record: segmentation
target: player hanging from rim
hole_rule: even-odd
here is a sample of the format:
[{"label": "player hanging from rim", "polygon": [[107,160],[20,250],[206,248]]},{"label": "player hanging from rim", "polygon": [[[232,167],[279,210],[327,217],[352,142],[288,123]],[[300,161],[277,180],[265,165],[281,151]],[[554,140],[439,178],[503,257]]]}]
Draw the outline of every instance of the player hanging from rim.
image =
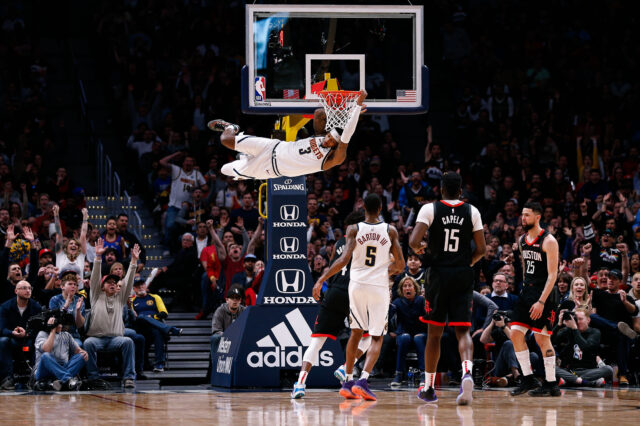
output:
[{"label": "player hanging from rim", "polygon": [[350,116],[341,135],[336,128],[328,129],[328,133],[322,137],[314,136],[293,142],[284,142],[279,140],[247,135],[239,131],[238,126],[219,119],[208,122],[208,127],[214,131],[221,131],[221,143],[226,147],[241,153],[238,159],[222,166],[221,172],[237,179],[268,179],[284,176],[292,177],[310,174],[326,170],[343,163],[346,158],[348,144],[355,130],[360,114],[366,111],[366,106],[362,104],[367,95],[367,91],[360,91]]},{"label": "player hanging from rim", "polygon": [[[316,282],[317,286],[340,271],[351,261],[349,291],[349,319],[351,334],[347,344],[345,365],[346,379],[339,393],[347,399],[355,399],[359,396],[367,400],[377,400],[375,394],[369,390],[367,380],[379,356],[384,335],[387,330],[388,313],[390,300],[389,281],[389,274],[398,274],[404,271],[405,263],[398,237],[398,232],[394,227],[379,220],[382,204],[380,197],[375,194],[369,194],[364,198],[365,212],[365,221],[348,227],[346,233],[346,245],[342,254]],[[368,330],[372,340],[366,355],[365,365],[359,380],[353,381],[353,369],[358,349],[364,330]],[[390,258],[392,252],[394,258],[393,263]]]},{"label": "player hanging from rim", "polygon": [[[414,229],[410,237],[410,247],[418,254],[424,253],[427,244],[423,239],[427,229],[429,233],[429,253],[432,265],[428,272],[425,293],[425,315],[419,319],[428,324],[428,334],[425,352],[425,383],[420,385],[417,397],[426,402],[438,402],[434,386],[437,366],[440,356],[440,342],[444,327],[447,323],[455,328],[459,351],[462,362],[462,374],[461,389],[456,401],[458,405],[468,405],[472,402],[473,380],[472,376],[473,342],[469,333],[471,325],[474,278],[472,266],[485,255],[485,238],[480,214],[477,208],[460,200],[462,179],[458,173],[446,172],[441,179],[442,200],[424,205],[419,211]],[[472,253],[471,246],[472,239],[476,247]]]},{"label": "player hanging from rim", "polygon": [[[328,288],[325,292],[320,305],[313,332],[311,342],[304,354],[298,381],[294,385],[291,397],[297,399],[304,397],[305,393],[305,383],[312,366],[317,363],[319,353],[327,338],[336,339],[341,330],[345,328],[345,320],[349,314],[349,301],[348,294],[350,261],[340,272],[329,279]],[[336,243],[330,263],[333,264],[343,252],[346,244],[346,239],[343,235]],[[365,217],[361,212],[356,211],[349,214],[343,223],[347,226],[363,221]],[[372,339],[367,335],[359,342],[356,361],[367,351]],[[335,371],[334,375],[342,384],[346,377],[344,364]],[[313,288],[313,297],[319,301],[323,283],[319,280]]]},{"label": "player hanging from rim", "polygon": [[[550,340],[556,316],[556,306],[550,298],[557,277],[559,252],[557,240],[544,229],[540,227],[540,220],[543,210],[538,202],[527,202],[522,209],[522,224],[526,233],[517,241],[523,264],[523,283],[521,292],[513,312],[510,327],[515,354],[522,370],[523,377],[518,387],[510,393],[514,396],[527,392],[531,396],[562,396],[556,381],[555,366],[555,352]],[[543,355],[545,374],[545,380],[541,387],[533,375],[525,335],[528,330],[532,331]]]}]

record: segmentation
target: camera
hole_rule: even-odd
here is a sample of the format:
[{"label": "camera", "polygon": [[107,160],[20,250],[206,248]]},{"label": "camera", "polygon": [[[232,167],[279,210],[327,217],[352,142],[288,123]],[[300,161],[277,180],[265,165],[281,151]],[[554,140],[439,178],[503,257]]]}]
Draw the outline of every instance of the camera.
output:
[{"label": "camera", "polygon": [[[76,324],[73,315],[61,309],[57,309],[55,310],[45,310],[39,314],[32,316],[27,322],[26,332],[30,336],[36,336],[38,332],[43,331],[49,332],[50,331],[59,325],[70,326]],[[55,319],[52,324],[48,324],[50,317]]]},{"label": "camera", "polygon": [[574,312],[569,311],[565,311],[562,316],[561,321],[562,322],[566,321],[571,320],[571,319],[576,320],[576,316]]},{"label": "camera", "polygon": [[493,314],[492,319],[495,321],[499,321],[503,320],[506,322],[510,321],[509,320],[507,311],[502,311],[498,310]]}]

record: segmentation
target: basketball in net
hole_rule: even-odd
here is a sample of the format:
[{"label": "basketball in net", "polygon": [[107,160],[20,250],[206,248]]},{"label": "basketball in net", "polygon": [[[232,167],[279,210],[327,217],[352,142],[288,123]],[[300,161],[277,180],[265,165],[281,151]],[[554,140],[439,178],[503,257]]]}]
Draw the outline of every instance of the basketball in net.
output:
[{"label": "basketball in net", "polygon": [[334,128],[339,128],[344,129],[351,115],[353,109],[357,103],[357,99],[360,92],[358,91],[346,91],[341,90],[337,91],[322,91],[318,92],[321,102],[326,114],[326,125],[325,127],[328,131]]}]

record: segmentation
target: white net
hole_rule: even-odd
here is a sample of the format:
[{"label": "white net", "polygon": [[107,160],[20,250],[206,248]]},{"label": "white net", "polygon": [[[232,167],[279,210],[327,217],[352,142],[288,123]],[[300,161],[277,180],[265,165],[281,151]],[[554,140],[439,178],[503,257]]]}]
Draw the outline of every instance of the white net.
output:
[{"label": "white net", "polygon": [[327,120],[325,128],[328,131],[334,128],[339,128],[344,129],[350,117],[358,96],[360,92],[354,91],[322,91],[318,93],[322,104],[325,111]]}]

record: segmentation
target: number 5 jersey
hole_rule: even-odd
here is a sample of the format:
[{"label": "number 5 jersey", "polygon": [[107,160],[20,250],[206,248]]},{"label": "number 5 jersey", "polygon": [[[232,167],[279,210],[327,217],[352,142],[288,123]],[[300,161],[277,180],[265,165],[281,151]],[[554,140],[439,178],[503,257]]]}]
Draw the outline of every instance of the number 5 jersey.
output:
[{"label": "number 5 jersey", "polygon": [[388,269],[390,262],[391,239],[388,232],[389,226],[386,222],[380,222],[373,224],[365,222],[361,222],[356,225],[358,230],[355,240],[355,247],[352,256],[350,274],[351,281],[360,284],[364,284],[378,286],[388,288],[389,284],[389,274]]}]

